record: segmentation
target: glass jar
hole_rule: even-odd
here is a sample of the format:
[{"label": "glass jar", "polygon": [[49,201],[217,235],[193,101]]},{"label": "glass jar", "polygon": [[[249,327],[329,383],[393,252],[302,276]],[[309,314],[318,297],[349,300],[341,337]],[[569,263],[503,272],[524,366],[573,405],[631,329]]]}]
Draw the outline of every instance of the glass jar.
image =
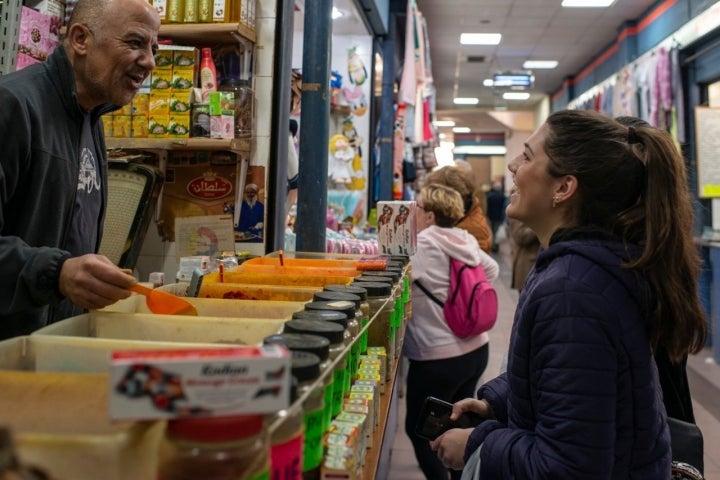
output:
[{"label": "glass jar", "polygon": [[[329,355],[330,342],[327,338],[317,335],[297,333],[284,333],[268,336],[263,341],[264,344],[280,343],[284,345],[291,351],[297,351],[306,352],[317,355],[320,359],[320,374],[323,379],[323,396],[324,412],[322,426],[322,433],[328,430],[332,417],[332,404],[334,396],[334,373],[329,371],[332,360]],[[302,392],[298,392],[298,396],[302,396]]]},{"label": "glass jar", "polygon": [[285,322],[284,327],[284,332],[289,333],[297,333],[323,336],[329,340],[329,356],[334,365],[333,374],[333,391],[331,408],[332,416],[339,414],[342,408],[342,401],[346,393],[344,387],[346,384],[346,377],[348,374],[345,338],[345,328],[339,324],[321,320],[296,319]]},{"label": "glass jar", "polygon": [[[304,465],[303,452],[308,461],[313,457],[317,457],[318,443],[320,447],[320,459],[315,467],[319,467],[322,456],[322,427],[324,411],[324,405],[322,389],[316,382],[320,375],[320,358],[312,353],[297,351],[291,351],[292,366],[291,371],[296,384],[295,396],[291,400],[292,404],[288,409],[284,409],[269,417],[268,422],[270,433],[270,480],[300,480],[303,476]],[[304,398],[304,403],[298,403],[297,398]]]},{"label": "glass jar", "polygon": [[391,337],[395,344],[394,350],[395,354],[392,358],[394,359],[398,357],[401,351],[401,337],[400,332],[404,319],[403,285],[400,272],[386,269],[381,271],[371,271],[365,272],[362,278],[373,278],[379,281],[384,281],[389,279],[392,283],[392,294],[394,305],[394,314],[391,323]]},{"label": "glass jar", "polygon": [[370,316],[369,312],[370,310],[367,300],[367,290],[361,287],[352,285],[326,285],[323,291],[346,293],[349,293],[358,297],[359,299],[356,305],[361,314],[360,318],[361,336],[360,353],[365,354],[367,350],[367,342],[368,334],[365,328],[369,322]]},{"label": "glass jar", "polygon": [[[305,304],[305,311],[318,312],[325,312],[329,311],[339,313],[346,316],[345,324],[350,338],[345,341],[350,345],[349,360],[350,381],[354,377],[359,362],[360,350],[360,344],[358,337],[361,328],[362,314],[358,309],[355,301],[358,298],[353,295],[354,299],[340,298],[348,294],[342,294],[330,292],[315,292],[314,301]],[[338,322],[343,323],[339,319]],[[349,391],[349,383],[347,386]]]},{"label": "glass jar", "polygon": [[[371,322],[368,331],[368,346],[380,346],[385,347],[387,356],[388,365],[387,372],[390,372],[392,363],[395,358],[395,348],[394,331],[392,328],[392,323],[395,312],[395,304],[392,298],[392,287],[391,280],[383,281],[359,281],[356,279],[353,285],[359,286],[367,290]],[[367,278],[381,280],[383,277],[364,277]],[[385,379],[389,381],[389,374]]]},{"label": "glass jar", "polygon": [[159,469],[158,480],[185,480],[201,478],[205,480],[269,480],[269,451],[267,437],[261,415],[245,415],[243,416],[182,418],[169,420],[160,450]]}]

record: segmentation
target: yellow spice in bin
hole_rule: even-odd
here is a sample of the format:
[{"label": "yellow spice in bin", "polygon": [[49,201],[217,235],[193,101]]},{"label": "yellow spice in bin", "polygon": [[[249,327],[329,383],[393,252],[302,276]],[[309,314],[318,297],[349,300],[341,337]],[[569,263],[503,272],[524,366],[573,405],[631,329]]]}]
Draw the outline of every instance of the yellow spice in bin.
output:
[{"label": "yellow spice in bin", "polygon": [[241,299],[257,301],[262,300],[275,300],[295,302],[304,302],[311,301],[315,293],[322,290],[322,287],[312,287],[298,286],[292,287],[276,285],[251,284],[235,283],[224,283],[203,281],[200,289],[199,296],[207,298],[228,299]]},{"label": "yellow spice in bin", "polygon": [[[304,275],[300,273],[291,273],[283,274],[282,272],[268,273],[262,273],[244,272],[238,268],[224,272],[224,282],[233,283],[260,284],[266,285],[309,286],[322,287],[333,284],[348,284],[353,280],[354,276],[314,275]],[[217,271],[205,276],[203,282],[219,282],[219,277]]]}]

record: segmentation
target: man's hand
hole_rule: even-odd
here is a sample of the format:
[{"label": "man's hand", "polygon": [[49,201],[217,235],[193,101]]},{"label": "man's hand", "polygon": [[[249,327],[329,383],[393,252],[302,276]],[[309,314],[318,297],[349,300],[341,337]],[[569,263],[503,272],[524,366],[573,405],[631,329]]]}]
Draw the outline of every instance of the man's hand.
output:
[{"label": "man's hand", "polygon": [[131,295],[130,289],[137,281],[128,270],[121,269],[115,265],[105,256],[92,254],[77,257],[69,258],[64,262],[60,272],[59,281],[59,289],[62,294],[78,307],[89,310],[103,308],[119,300],[127,298]]}]

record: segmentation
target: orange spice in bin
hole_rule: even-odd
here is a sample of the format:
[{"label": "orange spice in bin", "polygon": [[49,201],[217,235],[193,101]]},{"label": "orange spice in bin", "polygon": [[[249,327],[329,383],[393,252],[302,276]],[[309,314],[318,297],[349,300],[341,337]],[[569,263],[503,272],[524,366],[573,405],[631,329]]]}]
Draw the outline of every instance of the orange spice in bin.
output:
[{"label": "orange spice in bin", "polygon": [[[356,275],[336,275],[315,273],[302,268],[276,267],[270,267],[271,271],[263,268],[263,271],[249,271],[242,265],[231,270],[225,269],[223,283],[237,283],[271,285],[323,287],[327,285],[338,284],[348,284],[353,280]],[[206,274],[203,280],[203,285],[208,282],[212,282],[219,283],[219,276],[217,272]]]},{"label": "orange spice in bin", "polygon": [[199,297],[210,298],[233,299],[262,300],[276,300],[296,302],[306,302],[312,300],[315,293],[322,290],[322,287],[290,286],[235,283],[222,283],[209,281],[205,279],[202,284],[199,293]]}]

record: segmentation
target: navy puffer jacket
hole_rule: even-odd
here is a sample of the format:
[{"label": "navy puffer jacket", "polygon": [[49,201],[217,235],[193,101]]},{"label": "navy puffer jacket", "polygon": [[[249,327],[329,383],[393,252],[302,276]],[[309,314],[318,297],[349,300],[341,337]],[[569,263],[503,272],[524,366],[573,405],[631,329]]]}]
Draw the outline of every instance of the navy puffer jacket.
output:
[{"label": "navy puffer jacket", "polygon": [[486,398],[492,406],[497,419],[484,422],[473,431],[467,445],[465,459],[481,445],[481,477],[489,479],[619,479],[666,480],[670,477],[671,459],[669,433],[649,340],[648,319],[641,305],[646,305],[644,281],[638,284],[638,276],[619,265],[628,255],[622,243],[606,239],[585,239],[559,241],[541,253],[519,299],[510,342],[507,372],[479,388],[478,398]]}]

